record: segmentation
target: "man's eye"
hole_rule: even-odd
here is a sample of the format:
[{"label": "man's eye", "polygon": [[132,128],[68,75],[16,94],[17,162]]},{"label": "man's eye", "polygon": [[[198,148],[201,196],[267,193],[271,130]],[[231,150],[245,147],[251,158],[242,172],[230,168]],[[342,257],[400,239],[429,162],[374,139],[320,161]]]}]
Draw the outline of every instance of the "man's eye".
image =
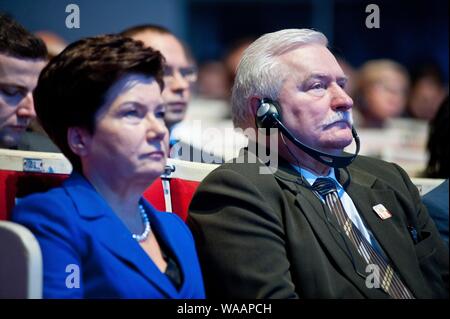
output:
[{"label": "man's eye", "polygon": [[180,73],[181,73],[183,77],[190,76],[194,75],[196,72],[196,68],[194,67],[183,67],[185,68],[180,68]]},{"label": "man's eye", "polygon": [[313,83],[315,84],[311,85],[310,89],[313,90],[317,90],[326,89],[326,85],[323,83]]},{"label": "man's eye", "polygon": [[343,89],[347,88],[346,87],[346,82],[341,82],[337,84]]},{"label": "man's eye", "polygon": [[164,118],[165,114],[165,111],[157,111],[155,114],[156,117],[159,118]]}]

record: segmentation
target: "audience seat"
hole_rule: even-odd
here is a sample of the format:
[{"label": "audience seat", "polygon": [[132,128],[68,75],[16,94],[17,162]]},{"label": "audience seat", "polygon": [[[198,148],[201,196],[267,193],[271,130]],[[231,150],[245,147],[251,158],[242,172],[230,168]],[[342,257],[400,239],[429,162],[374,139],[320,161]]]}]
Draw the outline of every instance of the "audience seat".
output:
[{"label": "audience seat", "polygon": [[43,279],[42,270],[42,257],[39,245],[33,234],[26,228],[18,224],[7,221],[0,221],[0,299],[8,298],[9,299],[37,299],[42,298],[42,283]]},{"label": "audience seat", "polygon": [[175,159],[168,159],[165,173],[161,176],[160,180],[155,181],[144,193],[144,197],[154,204],[156,208],[163,211],[172,212],[179,216],[184,220],[186,219],[190,202],[200,182],[213,170],[220,165],[184,161]]},{"label": "audience seat", "polygon": [[[53,153],[31,152],[0,149],[0,220],[8,220],[16,199],[37,192],[43,192],[62,183],[69,175],[72,169],[71,165],[62,154]],[[203,178],[219,165],[188,162],[174,159],[168,159],[165,172],[144,192],[144,197],[152,203],[158,210],[177,213],[183,220],[186,220],[189,203],[197,187]]]},{"label": "audience seat", "polygon": [[[42,298],[42,259],[38,243],[32,234],[22,226],[5,220],[9,219],[16,198],[24,196],[34,192],[43,191],[58,185],[69,176],[72,167],[62,154],[31,152],[0,149],[0,254],[1,258],[0,269],[0,298]],[[189,162],[173,159],[168,159],[166,170],[144,193],[144,197],[150,201],[158,210],[176,213],[185,221],[191,199],[201,181],[213,170],[220,165]],[[412,178],[413,182],[418,188],[422,196],[440,184],[444,180],[432,179]]]},{"label": "audience seat", "polygon": [[71,165],[62,154],[55,153],[33,152],[0,149],[0,220],[8,220],[10,216],[11,211],[15,204],[15,199],[22,197],[35,192],[42,192],[59,185],[62,181],[68,177],[72,169]]}]

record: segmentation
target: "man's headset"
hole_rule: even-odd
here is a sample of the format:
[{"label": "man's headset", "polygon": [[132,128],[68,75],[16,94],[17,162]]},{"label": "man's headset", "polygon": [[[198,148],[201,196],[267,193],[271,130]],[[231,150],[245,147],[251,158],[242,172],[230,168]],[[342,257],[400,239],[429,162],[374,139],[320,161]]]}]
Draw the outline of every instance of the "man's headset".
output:
[{"label": "man's headset", "polygon": [[355,159],[359,152],[360,148],[360,140],[354,127],[352,125],[352,135],[355,140],[356,146],[355,154],[344,156],[338,156],[325,153],[304,144],[296,138],[282,122],[281,117],[280,109],[277,103],[267,98],[260,99],[260,104],[257,110],[256,117],[256,126],[259,128],[271,129],[269,128],[278,128],[284,136],[286,136],[293,144],[312,157],[325,165],[337,168],[342,168],[348,166]]}]

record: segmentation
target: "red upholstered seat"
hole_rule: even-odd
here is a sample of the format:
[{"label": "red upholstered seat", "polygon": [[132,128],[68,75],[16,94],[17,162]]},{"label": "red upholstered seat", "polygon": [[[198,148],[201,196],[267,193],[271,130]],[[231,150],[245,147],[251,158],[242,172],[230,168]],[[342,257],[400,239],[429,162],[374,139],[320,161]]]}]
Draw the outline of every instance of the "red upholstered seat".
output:
[{"label": "red upholstered seat", "polygon": [[200,182],[196,181],[191,181],[178,178],[170,178],[168,182],[170,183],[170,191],[171,209],[166,207],[164,199],[164,192],[161,179],[159,179],[152,184],[144,193],[144,197],[152,203],[158,210],[165,211],[171,211],[179,216],[184,220],[186,220],[190,202]]},{"label": "red upholstered seat", "polygon": [[178,178],[174,178],[171,180],[172,206],[173,212],[180,216],[184,220],[186,220],[188,213],[188,208],[195,192],[197,188],[200,183],[199,181],[193,181],[185,180]]},{"label": "red upholstered seat", "polygon": [[172,212],[178,215],[185,221],[187,217],[189,204],[198,186],[205,176],[219,165],[207,164],[183,161],[174,159],[168,159],[166,173],[159,179],[152,184],[144,193],[144,197],[152,203],[158,210]]},{"label": "red upholstered seat", "polygon": [[[70,176],[71,167],[67,160],[60,154],[4,150],[0,150],[0,220],[8,220],[15,203],[15,199],[37,192],[44,192],[59,185]],[[189,205],[195,191],[202,179],[213,169],[218,165],[197,163],[168,159],[166,172],[149,186],[143,195],[158,210],[176,213],[184,220],[186,219]]]},{"label": "red upholstered seat", "polygon": [[14,207],[16,198],[23,197],[32,193],[40,192],[44,192],[53,187],[60,185],[69,175],[63,174],[34,173],[32,172],[23,172],[4,170],[0,170],[0,220],[8,220],[13,207]]}]

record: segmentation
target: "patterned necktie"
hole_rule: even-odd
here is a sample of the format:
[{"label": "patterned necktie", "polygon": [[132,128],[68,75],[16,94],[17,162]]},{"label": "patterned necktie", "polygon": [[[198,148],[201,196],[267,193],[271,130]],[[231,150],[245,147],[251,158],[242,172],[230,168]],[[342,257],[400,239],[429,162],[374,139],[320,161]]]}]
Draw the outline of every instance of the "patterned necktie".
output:
[{"label": "patterned necktie", "polygon": [[411,293],[386,259],[377,252],[350,219],[344,209],[337,193],[336,185],[334,180],[330,178],[317,178],[312,187],[316,191],[321,195],[331,212],[335,215],[340,226],[356,248],[358,252],[363,258],[367,265],[370,264],[378,266],[380,277],[381,288],[394,299],[415,299]]}]

